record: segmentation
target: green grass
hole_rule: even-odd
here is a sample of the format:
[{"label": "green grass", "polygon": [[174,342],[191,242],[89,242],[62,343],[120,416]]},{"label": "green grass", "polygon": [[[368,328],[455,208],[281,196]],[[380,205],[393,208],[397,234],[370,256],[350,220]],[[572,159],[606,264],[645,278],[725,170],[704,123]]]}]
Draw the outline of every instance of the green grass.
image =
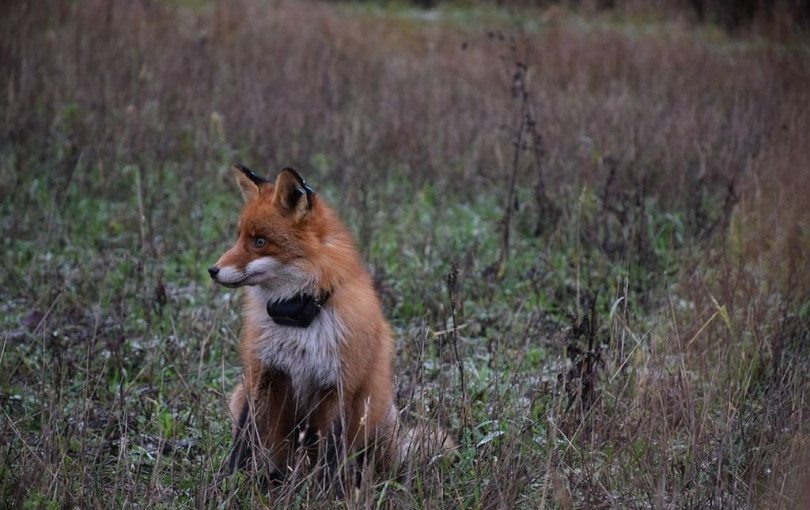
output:
[{"label": "green grass", "polygon": [[[52,2],[35,14],[12,8],[0,21],[0,111],[6,120],[0,136],[0,410],[0,506],[11,508],[113,507],[478,508],[800,507],[806,465],[810,321],[809,210],[806,205],[809,66],[804,42],[786,50],[739,39],[746,52],[726,52],[731,36],[705,37],[706,27],[683,26],[677,37],[633,25],[639,20],[597,17],[598,31],[577,28],[586,14],[557,13],[561,23],[500,41],[478,28],[512,15],[491,7],[441,8],[448,24],[414,23],[411,7],[241,3],[241,21],[205,2],[183,2],[177,6],[116,5],[103,17],[94,4]],[[409,418],[432,417],[449,426],[461,444],[454,459],[418,463],[405,478],[365,480],[354,501],[326,500],[306,473],[297,472],[269,493],[245,473],[228,479],[221,472],[231,446],[227,395],[238,379],[239,293],[213,285],[205,271],[232,242],[242,202],[228,166],[240,161],[265,174],[293,164],[354,230],[397,338],[397,399]],[[541,135],[542,156],[528,146],[512,166],[518,104],[510,93],[510,80],[523,56],[529,68],[527,103]],[[503,256],[504,209],[512,171],[518,177],[507,257]]]}]

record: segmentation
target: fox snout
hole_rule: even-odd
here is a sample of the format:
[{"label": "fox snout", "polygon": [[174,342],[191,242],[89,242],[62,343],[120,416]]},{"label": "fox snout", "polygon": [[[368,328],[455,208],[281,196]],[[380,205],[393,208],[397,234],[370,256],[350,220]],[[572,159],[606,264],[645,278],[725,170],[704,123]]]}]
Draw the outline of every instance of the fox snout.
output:
[{"label": "fox snout", "polygon": [[208,268],[208,272],[212,280],[216,283],[227,287],[231,287],[235,286],[234,282],[230,281],[233,272],[229,271],[226,266],[225,270],[216,265],[214,265]]},{"label": "fox snout", "polygon": [[246,268],[241,268],[237,266],[224,263],[220,260],[212,266],[208,268],[208,272],[212,280],[216,283],[229,288],[234,288],[246,285],[254,285],[262,283],[261,277],[264,275],[260,270],[261,266],[255,261],[248,264]]}]

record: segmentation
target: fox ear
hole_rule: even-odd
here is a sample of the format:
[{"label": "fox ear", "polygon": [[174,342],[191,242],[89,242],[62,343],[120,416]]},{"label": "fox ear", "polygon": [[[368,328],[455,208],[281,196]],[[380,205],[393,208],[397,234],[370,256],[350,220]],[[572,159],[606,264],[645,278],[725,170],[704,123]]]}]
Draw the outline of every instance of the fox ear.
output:
[{"label": "fox ear", "polygon": [[269,183],[269,181],[256,175],[252,170],[240,164],[236,164],[232,168],[236,178],[237,183],[242,191],[243,197],[246,203],[250,203],[258,197],[260,188],[264,184]]},{"label": "fox ear", "polygon": [[276,197],[276,202],[283,210],[294,215],[297,219],[301,219],[307,216],[311,210],[315,199],[315,192],[309,187],[301,176],[293,168],[286,168],[281,171],[275,183]]}]

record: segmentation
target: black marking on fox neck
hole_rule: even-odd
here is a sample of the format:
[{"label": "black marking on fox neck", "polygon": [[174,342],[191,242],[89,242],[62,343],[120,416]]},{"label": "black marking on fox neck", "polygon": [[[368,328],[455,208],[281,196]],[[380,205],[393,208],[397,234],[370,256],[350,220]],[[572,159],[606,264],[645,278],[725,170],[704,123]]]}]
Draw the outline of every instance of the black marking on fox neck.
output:
[{"label": "black marking on fox neck", "polygon": [[299,294],[287,300],[281,301],[268,301],[266,307],[269,317],[277,324],[285,326],[304,328],[308,327],[319,314],[322,308],[331,296],[331,292],[327,292],[319,297],[308,294]]},{"label": "black marking on fox neck", "polygon": [[252,182],[258,186],[269,181],[259,176],[247,167],[240,164],[233,165],[249,178]]}]

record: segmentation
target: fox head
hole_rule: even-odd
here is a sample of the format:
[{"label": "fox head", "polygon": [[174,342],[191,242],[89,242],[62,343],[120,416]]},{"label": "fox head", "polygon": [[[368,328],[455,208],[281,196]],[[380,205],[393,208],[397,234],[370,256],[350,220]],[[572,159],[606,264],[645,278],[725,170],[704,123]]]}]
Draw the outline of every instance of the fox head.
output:
[{"label": "fox head", "polygon": [[325,214],[314,192],[294,169],[286,168],[282,170],[274,183],[259,176],[244,166],[236,165],[233,170],[245,201],[245,206],[240,218],[237,241],[208,271],[214,281],[228,287],[259,286],[280,297],[291,296],[313,287],[319,275],[318,260],[323,237],[321,216]]}]

